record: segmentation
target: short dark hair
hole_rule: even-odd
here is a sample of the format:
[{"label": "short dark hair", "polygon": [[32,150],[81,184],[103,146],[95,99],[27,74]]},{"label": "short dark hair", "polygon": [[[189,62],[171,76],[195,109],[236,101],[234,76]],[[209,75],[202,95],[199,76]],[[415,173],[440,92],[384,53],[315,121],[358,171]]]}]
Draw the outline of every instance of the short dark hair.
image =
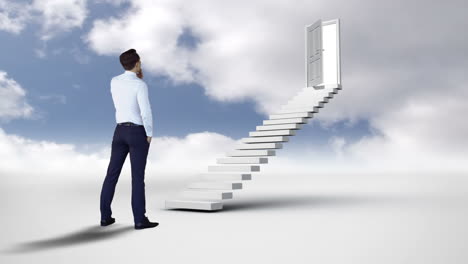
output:
[{"label": "short dark hair", "polygon": [[120,60],[120,62],[125,70],[130,70],[134,68],[136,64],[140,59],[140,58],[135,49],[129,49],[121,54],[119,58]]}]

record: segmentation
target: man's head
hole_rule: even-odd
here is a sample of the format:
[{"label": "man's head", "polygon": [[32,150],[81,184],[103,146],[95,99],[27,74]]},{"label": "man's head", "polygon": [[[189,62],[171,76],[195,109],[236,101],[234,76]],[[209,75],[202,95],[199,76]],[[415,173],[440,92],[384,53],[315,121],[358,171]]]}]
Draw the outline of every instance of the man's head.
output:
[{"label": "man's head", "polygon": [[129,70],[140,71],[141,69],[141,65],[140,58],[135,49],[130,49],[121,54],[119,58],[122,65],[125,70]]}]

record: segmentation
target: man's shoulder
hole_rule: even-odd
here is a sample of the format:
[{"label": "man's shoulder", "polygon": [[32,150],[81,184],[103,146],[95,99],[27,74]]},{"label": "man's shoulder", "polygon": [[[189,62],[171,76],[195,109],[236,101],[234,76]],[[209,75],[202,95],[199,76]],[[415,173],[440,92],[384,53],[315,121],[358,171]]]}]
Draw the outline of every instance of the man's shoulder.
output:
[{"label": "man's shoulder", "polygon": [[116,81],[120,81],[129,82],[143,86],[146,86],[146,83],[141,79],[135,76],[136,77],[126,75],[124,74],[119,74],[121,75],[117,75],[111,78],[111,83]]},{"label": "man's shoulder", "polygon": [[111,78],[111,80],[113,80],[122,79],[125,75],[125,73],[121,73],[121,74],[116,75]]},{"label": "man's shoulder", "polygon": [[137,77],[132,77],[131,80],[136,86],[141,87],[147,87],[147,86],[144,80],[141,79]]},{"label": "man's shoulder", "polygon": [[120,79],[121,79],[122,75],[122,74],[118,75],[112,77],[110,83],[111,81],[111,83]]}]

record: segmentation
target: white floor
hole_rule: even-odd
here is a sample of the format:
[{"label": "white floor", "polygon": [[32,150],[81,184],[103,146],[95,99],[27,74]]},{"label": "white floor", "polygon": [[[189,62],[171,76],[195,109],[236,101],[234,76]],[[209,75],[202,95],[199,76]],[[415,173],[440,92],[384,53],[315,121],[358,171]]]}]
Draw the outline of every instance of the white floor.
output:
[{"label": "white floor", "polygon": [[246,182],[244,190],[236,191],[233,200],[225,205],[225,210],[214,213],[164,210],[164,199],[187,183],[176,176],[147,176],[147,209],[149,218],[161,224],[154,229],[134,231],[130,203],[130,184],[128,179],[120,179],[113,207],[117,223],[105,228],[98,226],[101,178],[89,183],[60,181],[54,184],[30,185],[16,185],[8,184],[0,186],[0,263],[126,263],[143,260],[154,263],[339,263],[394,263],[468,263],[468,175],[313,175],[276,175],[254,174],[252,182]]}]

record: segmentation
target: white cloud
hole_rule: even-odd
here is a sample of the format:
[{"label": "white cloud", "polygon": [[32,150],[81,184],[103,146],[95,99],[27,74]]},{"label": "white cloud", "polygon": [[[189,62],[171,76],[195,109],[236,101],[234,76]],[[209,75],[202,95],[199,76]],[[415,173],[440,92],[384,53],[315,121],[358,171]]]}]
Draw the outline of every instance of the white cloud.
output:
[{"label": "white cloud", "polygon": [[11,33],[18,34],[23,30],[26,25],[26,23],[30,17],[30,9],[28,5],[24,5],[19,3],[11,2],[13,1],[0,0],[0,30],[6,31]]},{"label": "white cloud", "polygon": [[9,78],[6,72],[0,70],[0,120],[7,121],[17,118],[23,118],[32,117],[34,110],[32,106],[30,106],[26,99],[26,91],[13,79]]},{"label": "white cloud", "polygon": [[[0,155],[2,162],[0,167],[2,178],[8,182],[30,182],[35,183],[52,179],[59,177],[79,177],[81,173],[87,175],[98,168],[102,167],[102,161],[100,161],[100,154],[83,155],[74,151],[74,146],[69,144],[58,144],[53,142],[43,141],[37,141],[14,135],[7,134],[4,130],[0,128]],[[27,179],[14,178],[18,175],[24,175]],[[72,165],[76,170],[69,170]]]},{"label": "white cloud", "polygon": [[[337,3],[326,1],[302,2],[294,5],[287,1],[237,1],[233,2],[202,0],[194,1],[189,5],[182,1],[174,0],[170,1],[134,0],[127,12],[120,16],[95,20],[93,28],[85,38],[89,46],[99,54],[116,56],[128,48],[135,48],[141,53],[145,69],[157,74],[166,74],[175,81],[197,82],[205,88],[206,94],[218,100],[241,100],[249,98],[257,102],[259,112],[272,112],[303,86],[304,80],[303,58],[304,48],[303,26],[320,18],[341,17],[343,24],[343,79],[345,86],[346,102],[322,119],[327,120],[367,117],[379,108],[383,111],[403,103],[407,96],[438,88],[437,84],[419,85],[415,82],[430,72],[436,73],[440,68],[435,61],[424,61],[426,52],[445,48],[447,43],[454,48],[464,47],[467,41],[458,35],[466,20],[460,21],[452,17],[464,17],[462,11],[463,1],[455,1],[450,5],[432,3],[419,6],[415,0],[403,12],[395,2],[382,4],[371,1],[357,5],[353,2]],[[184,28],[189,28],[199,41],[197,48],[192,50],[177,46],[177,40]],[[435,9],[447,15],[441,22],[433,19]],[[392,11],[393,17],[379,15],[382,10]],[[433,35],[434,30],[442,33],[443,42]],[[443,69],[445,73],[452,70],[448,67]],[[361,15],[355,16],[357,10]]]},{"label": "white cloud", "polygon": [[[39,24],[41,29],[36,33],[42,41],[41,47],[33,49],[37,57],[42,59],[47,57],[46,49],[48,41],[53,38],[62,33],[70,31],[75,28],[80,28],[83,24],[88,14],[87,5],[87,0],[34,0],[31,2],[21,1],[23,2],[8,2],[4,0],[0,0],[0,30],[6,31],[12,33],[19,34],[25,28],[27,24],[34,23]],[[79,63],[84,64],[89,62],[89,57],[79,53],[74,49],[71,50],[72,55]],[[59,50],[54,50],[53,53],[60,52]]]},{"label": "white cloud", "polygon": [[132,0],[95,0],[92,2],[101,4],[105,3],[106,4],[111,4],[117,6],[122,5],[122,4],[130,2]]},{"label": "white cloud", "polygon": [[151,163],[155,169],[167,172],[185,173],[192,174],[198,172],[206,172],[207,165],[216,163],[216,158],[224,155],[224,153],[232,149],[236,143],[235,140],[226,136],[210,132],[188,134],[185,138],[167,137],[157,137],[152,140],[151,145]]},{"label": "white cloud", "polygon": [[[286,99],[284,95],[300,89],[303,83],[302,38],[303,23],[286,23],[282,25],[275,24],[275,30],[269,29],[273,20],[288,10],[288,3],[274,4],[270,1],[256,1],[256,9],[268,8],[270,12],[259,13],[245,10],[245,2],[198,1],[188,6],[182,1],[153,1],[137,0],[132,2],[132,6],[123,16],[96,20],[92,29],[85,38],[89,46],[99,54],[115,56],[129,48],[135,48],[141,54],[144,68],[156,74],[165,74],[176,82],[196,82],[204,86],[208,95],[220,100],[240,100],[251,98],[257,101],[261,111],[269,110]],[[180,36],[187,27],[201,40],[196,50],[177,45]],[[288,33],[288,37],[277,37],[292,30],[296,35]]]},{"label": "white cloud", "polygon": [[81,27],[88,13],[86,6],[87,2],[86,0],[35,0],[32,4],[32,8],[38,11],[41,15],[42,34],[41,39],[46,41],[52,38],[59,33],[68,31],[76,27]]},{"label": "white cloud", "polygon": [[145,69],[157,74],[163,74],[171,76],[176,81],[193,81],[193,75],[190,69],[188,61],[189,51],[177,48],[177,38],[182,33],[184,25],[183,16],[174,6],[177,1],[135,1],[132,8],[123,17],[118,19],[114,18],[95,20],[92,29],[86,37],[86,41],[94,51],[102,55],[112,55],[119,54],[130,48],[135,48],[142,57],[142,65]]},{"label": "white cloud", "polygon": [[[90,47],[100,54],[116,56],[128,48],[136,48],[142,56],[144,68],[156,74],[165,74],[176,81],[197,82],[203,86],[207,95],[221,101],[251,99],[257,103],[259,113],[272,112],[303,86],[304,79],[303,58],[304,45],[303,27],[319,18],[328,19],[338,17],[342,19],[342,74],[344,89],[315,118],[329,125],[342,120],[368,120],[374,133],[356,142],[333,140],[331,147],[344,163],[364,164],[405,169],[412,164],[433,165],[443,159],[447,168],[454,165],[468,148],[466,137],[466,125],[461,114],[467,111],[465,106],[468,99],[466,70],[468,63],[466,49],[468,41],[462,33],[468,24],[465,14],[466,1],[451,1],[447,3],[421,1],[393,1],[389,2],[361,1],[336,2],[330,1],[301,2],[293,4],[289,1],[215,1],[205,0],[193,1],[188,5],[182,1],[133,0],[127,12],[120,16],[96,20],[86,40]],[[177,46],[177,41],[184,28],[189,28],[199,41],[198,46],[190,50]]]},{"label": "white cloud", "polygon": [[[32,183],[45,182],[50,182],[58,179],[87,180],[94,178],[104,179],[110,156],[111,146],[103,146],[89,153],[83,153],[77,150],[76,146],[72,144],[60,144],[55,142],[34,140],[7,133],[0,127],[0,172],[2,183],[28,182]],[[184,138],[168,137],[156,137],[152,140],[148,157],[146,173],[158,177],[168,177],[164,175],[185,174],[188,178],[202,172],[206,172],[207,166],[216,162],[215,158],[222,156],[224,152],[232,148],[236,141],[228,137],[215,133],[203,132],[188,135]],[[131,175],[129,155],[127,158],[122,173],[124,175]]]},{"label": "white cloud", "polygon": [[382,134],[371,137],[366,137],[348,146],[346,150],[349,154],[367,162],[372,162],[377,167],[391,168],[396,166],[410,170],[418,170],[430,169],[446,171],[462,169],[466,170],[468,166],[466,159],[468,155],[468,137],[468,124],[462,114],[468,111],[468,106],[465,98],[456,98],[449,95],[437,97],[432,100],[421,100],[415,99],[409,102],[398,110],[386,113],[374,119],[374,126]]},{"label": "white cloud", "polygon": [[[196,82],[202,85],[208,95],[219,100],[240,100],[249,98],[256,101],[260,112],[272,111],[303,86],[303,26],[320,18],[342,18],[343,89],[316,117],[322,122],[367,119],[376,133],[351,143],[341,138],[332,139],[329,146],[336,154],[326,155],[305,144],[303,151],[280,153],[275,161],[265,167],[267,171],[299,171],[348,172],[394,170],[466,170],[467,124],[463,118],[468,98],[466,72],[467,65],[466,50],[468,40],[462,33],[467,23],[464,13],[464,1],[453,1],[449,4],[418,1],[364,2],[334,2],[326,1],[304,2],[294,5],[286,1],[194,1],[189,5],[179,0],[165,1],[133,0],[129,10],[121,16],[95,20],[91,31],[85,38],[89,46],[99,54],[117,56],[127,48],[136,48],[142,56],[143,67],[154,74],[165,74],[177,82]],[[96,177],[96,169],[102,175],[108,163],[109,147],[88,155],[80,154],[70,145],[30,141],[3,133],[1,146],[9,146],[1,156],[8,162],[0,168],[34,174],[45,171],[58,177],[64,174],[70,164],[78,164],[78,168],[93,168],[83,172]],[[217,134],[203,133],[180,138],[154,138],[148,164],[152,171],[179,172],[191,173],[203,169],[234,144],[234,140]],[[201,41],[195,50],[177,46],[177,41],[186,27]],[[63,25],[77,27],[79,15]],[[29,159],[33,165],[30,170],[24,166]],[[439,19],[433,19],[441,14],[445,15]],[[56,26],[50,26],[51,33]],[[386,17],[382,13],[393,14]]]},{"label": "white cloud", "polygon": [[344,138],[340,137],[332,137],[331,139],[330,137],[329,143],[332,149],[337,156],[341,158],[343,155],[343,149],[346,143],[346,141]]},{"label": "white cloud", "polygon": [[[69,31],[74,28],[81,27],[88,14],[87,5],[87,0],[35,0],[31,3],[27,2],[8,2],[4,0],[0,0],[0,30],[18,34],[24,29],[27,24],[33,22],[41,25],[41,30],[39,33],[40,39],[46,42],[60,33]],[[38,57],[44,57],[43,50],[38,50]]]},{"label": "white cloud", "polygon": [[34,52],[37,57],[42,59],[46,57],[47,55],[45,47],[41,48],[36,48],[34,51]]},{"label": "white cloud", "polygon": [[66,97],[65,95],[55,94],[50,94],[48,95],[40,95],[38,98],[42,100],[47,100],[58,103],[62,104],[66,104]]},{"label": "white cloud", "polygon": [[74,59],[80,64],[88,64],[90,61],[91,59],[92,58],[83,51],[79,48],[75,46],[75,47],[70,50],[70,52]]},{"label": "white cloud", "polygon": [[[401,152],[398,145],[393,142],[380,142],[375,138],[350,148],[345,147],[336,151],[345,151],[343,155],[326,155],[305,144],[304,148],[298,151],[279,150],[277,157],[270,158],[269,164],[262,165],[261,173],[285,173],[289,174],[302,173],[344,173],[350,175],[364,173],[377,173],[375,174],[398,172],[431,172],[436,171],[447,172],[467,172],[468,168],[459,155],[439,156],[430,155],[420,152],[421,156],[415,157],[410,156],[414,149],[407,147],[402,151],[410,150],[410,153]],[[109,161],[111,148],[110,144],[85,153],[78,151],[76,145],[34,140],[7,133],[0,127],[0,178],[1,184],[29,183],[42,183],[59,182],[59,180],[88,181],[100,181],[104,179]],[[175,180],[181,176],[189,182],[197,179],[197,174],[207,172],[207,166],[216,164],[216,158],[224,157],[225,153],[233,149],[239,142],[231,138],[215,133],[203,132],[190,134],[183,138],[171,137],[155,137],[152,141],[146,169],[147,178],[170,179]],[[128,180],[131,174],[130,160],[128,155],[121,174],[121,179]],[[342,139],[337,139],[338,143],[334,144],[337,148],[343,147]]]}]

